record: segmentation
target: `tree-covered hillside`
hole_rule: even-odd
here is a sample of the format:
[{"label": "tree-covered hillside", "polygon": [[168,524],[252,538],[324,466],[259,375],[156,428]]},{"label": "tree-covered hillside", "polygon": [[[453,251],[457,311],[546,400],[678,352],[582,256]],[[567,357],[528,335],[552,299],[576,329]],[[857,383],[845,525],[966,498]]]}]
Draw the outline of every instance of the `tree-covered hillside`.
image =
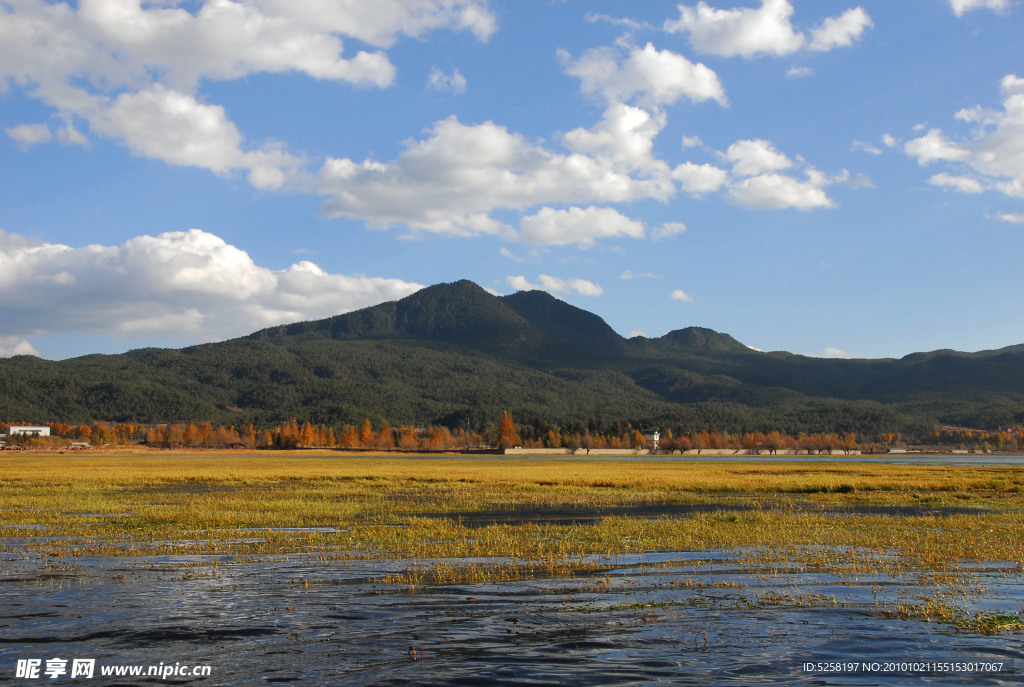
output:
[{"label": "tree-covered hillside", "polygon": [[700,328],[679,329],[657,339],[619,337],[602,319],[541,292],[523,292],[500,298],[467,281],[428,287],[405,299],[322,320],[268,328],[244,338],[180,349],[142,349],[119,355],[94,355],[58,362],[23,356],[0,361],[0,420],[82,422],[86,421],[276,423],[295,417],[331,426],[361,422],[364,418],[416,425],[438,424],[473,428],[496,422],[505,409],[526,425],[601,429],[619,423],[742,432],[926,432],[940,424],[991,429],[1024,422],[1024,346],[971,354],[946,351],[916,354],[897,360],[830,360],[750,349],[727,335]]}]

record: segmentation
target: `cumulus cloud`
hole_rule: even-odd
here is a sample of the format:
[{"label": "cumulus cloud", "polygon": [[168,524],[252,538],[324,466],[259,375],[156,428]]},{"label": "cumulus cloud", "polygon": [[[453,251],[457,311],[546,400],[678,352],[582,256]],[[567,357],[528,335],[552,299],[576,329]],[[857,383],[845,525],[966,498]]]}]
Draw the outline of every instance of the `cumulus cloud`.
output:
[{"label": "cumulus cloud", "polygon": [[651,236],[652,240],[660,240],[683,233],[687,230],[687,226],[681,222],[667,222],[654,228],[651,232]]},{"label": "cumulus cloud", "polygon": [[1012,74],[1003,78],[1001,86],[1004,97],[1002,110],[991,110],[979,107],[962,110],[955,114],[956,119],[976,126],[970,135],[954,141],[939,129],[931,129],[925,135],[907,142],[904,146],[905,152],[923,166],[935,163],[950,164],[955,174],[944,173],[932,176],[932,183],[972,193],[993,189],[1011,197],[1024,198],[1024,79]]},{"label": "cumulus cloud", "polygon": [[775,209],[791,208],[804,210],[834,207],[834,204],[819,184],[812,181],[803,181],[784,175],[770,173],[743,179],[729,189],[728,196],[734,201],[748,208]]},{"label": "cumulus cloud", "polygon": [[727,171],[710,164],[699,164],[687,162],[677,166],[672,172],[671,177],[680,182],[684,190],[692,195],[699,196],[703,194],[716,191],[729,182],[729,175]]},{"label": "cumulus cloud", "polygon": [[626,270],[618,277],[623,280],[628,280],[644,278],[648,278],[655,279],[661,277],[651,272],[635,273],[630,270]]},{"label": "cumulus cloud", "polygon": [[359,164],[348,159],[328,159],[319,172],[319,190],[328,197],[323,209],[326,215],[358,218],[383,228],[401,222],[413,230],[460,235],[493,234],[515,237],[515,231],[488,215],[494,208],[525,209],[547,203],[616,203],[645,198],[668,199],[676,190],[667,175],[632,175],[609,158],[574,153],[560,154],[490,121],[475,125],[464,124],[453,116],[436,123],[426,139],[405,141],[405,150],[391,164],[367,160]]},{"label": "cumulus cloud", "polygon": [[859,7],[848,10],[838,17],[826,18],[821,25],[812,29],[810,42],[807,48],[813,51],[828,51],[838,47],[849,47],[861,37],[866,29],[873,26],[871,18],[863,8]]},{"label": "cumulus cloud", "polygon": [[[433,30],[470,31],[485,41],[496,29],[496,21],[485,0],[382,0],[372,3],[317,1],[297,3],[284,0],[210,0],[191,10],[179,2],[142,3],[138,0],[83,0],[76,5],[42,0],[21,0],[0,5],[0,91],[14,84],[57,111],[66,123],[57,136],[62,143],[83,144],[87,138],[75,128],[75,120],[85,120],[93,132],[126,145],[133,153],[174,164],[201,167],[220,173],[243,169],[257,188],[280,188],[288,182],[299,186],[305,161],[273,141],[248,146],[222,106],[206,102],[197,92],[203,80],[235,80],[252,74],[298,72],[315,79],[336,81],[360,87],[383,88],[393,83],[396,71],[385,52],[378,50],[347,53],[343,40],[352,37],[378,48],[387,48],[402,36],[421,38]],[[45,141],[42,130],[15,129],[12,135],[26,146]],[[449,88],[459,88],[461,74],[449,76]]]},{"label": "cumulus cloud", "polygon": [[605,159],[627,170],[649,170],[668,171],[665,163],[652,157],[654,139],[665,125],[665,115],[653,115],[646,110],[623,104],[615,104],[608,109],[599,123],[590,129],[578,128],[566,133],[563,139],[568,148],[574,151]]},{"label": "cumulus cloud", "polygon": [[0,358],[6,358],[19,355],[28,355],[40,357],[39,352],[26,340],[18,337],[10,336],[0,336]]},{"label": "cumulus cloud", "polygon": [[1011,0],[948,0],[953,11],[958,17],[962,16],[967,12],[982,9],[988,9],[1000,13],[1004,13],[1008,11],[1011,5]]},{"label": "cumulus cloud", "polygon": [[805,66],[794,66],[787,70],[786,74],[787,78],[792,79],[805,78],[814,75],[814,70]]},{"label": "cumulus cloud", "polygon": [[657,50],[650,42],[643,48],[632,46],[624,49],[629,54],[623,54],[623,48],[604,47],[589,49],[577,60],[573,60],[566,51],[558,51],[566,72],[581,79],[581,89],[584,93],[602,95],[610,104],[633,102],[644,107],[656,107],[673,104],[683,97],[695,103],[713,99],[723,106],[727,104],[723,86],[714,71],[702,64],[695,64],[683,56],[668,50]]},{"label": "cumulus cloud", "polygon": [[759,139],[754,140],[742,140],[732,144],[726,151],[724,156],[733,166],[733,174],[740,177],[751,176],[767,172],[785,169],[792,167],[793,163],[787,156],[777,151],[771,142]]},{"label": "cumulus cloud", "polygon": [[975,178],[962,176],[957,176],[945,173],[941,173],[933,176],[929,179],[929,183],[936,186],[947,187],[953,188],[965,193],[980,194],[986,190],[985,184]]},{"label": "cumulus cloud", "polygon": [[789,55],[805,48],[816,51],[825,51],[848,46],[855,42],[871,24],[871,19],[861,7],[850,9],[838,17],[828,18],[820,25],[812,29],[810,39],[804,32],[795,30],[790,20],[795,11],[789,0],[763,0],[760,8],[715,9],[702,0],[695,6],[679,5],[680,18],[664,22],[664,29],[672,33],[687,33],[691,45],[699,52],[730,57],[741,56],[746,58]]},{"label": "cumulus cloud", "polygon": [[924,165],[938,160],[953,161],[965,160],[970,155],[968,151],[946,140],[942,131],[938,129],[931,129],[925,136],[909,141],[904,145],[905,152],[918,160],[919,164]]},{"label": "cumulus cloud", "polygon": [[32,240],[0,231],[0,318],[10,336],[25,337],[54,332],[97,332],[125,339],[151,335],[184,342],[209,341],[241,335],[275,324],[324,317],[407,296],[423,286],[402,280],[328,273],[310,261],[302,261],[277,271],[256,265],[246,252],[209,233],[194,228],[188,231],[137,236],[118,246],[89,245],[81,248]]},{"label": "cumulus cloud", "polygon": [[52,133],[48,125],[44,123],[36,124],[21,124],[4,130],[9,138],[19,143],[21,149],[27,151],[31,146],[52,141]]},{"label": "cumulus cloud", "polygon": [[670,297],[671,299],[686,302],[692,302],[693,298],[680,289],[676,289],[671,292]]},{"label": "cumulus cloud", "polygon": [[854,140],[851,146],[851,150],[855,151],[864,152],[873,155],[881,155],[883,151],[876,146],[868,142],[858,140]]},{"label": "cumulus cloud", "polygon": [[853,359],[855,356],[835,347],[828,347],[817,357],[839,359]]},{"label": "cumulus cloud", "polygon": [[446,74],[435,65],[428,76],[427,87],[432,90],[451,93],[457,95],[465,92],[467,85],[467,80],[458,69],[454,69],[451,75]]},{"label": "cumulus cloud", "polygon": [[547,207],[542,208],[538,213],[523,218],[520,224],[520,240],[526,243],[546,245],[565,245],[575,243],[585,247],[592,246],[596,239],[624,236],[640,239],[644,237],[645,231],[642,223],[631,219],[611,208],[591,207],[586,208],[572,207],[565,210],[557,210]]},{"label": "cumulus cloud", "polygon": [[507,277],[506,282],[511,287],[521,291],[538,290],[548,291],[553,294],[566,294],[573,293],[585,296],[599,296],[603,294],[603,289],[598,285],[590,281],[582,279],[563,279],[547,275],[540,274],[538,284],[532,283],[521,275]]},{"label": "cumulus cloud", "polygon": [[421,39],[431,32],[442,30],[469,31],[482,41],[487,41],[497,29],[497,18],[489,8],[487,0],[376,0],[372,3],[330,0],[305,0],[301,4],[290,0],[259,0],[258,5],[273,13],[293,17],[308,26],[320,27],[339,34],[351,36],[369,44],[384,48],[390,47],[402,36]]},{"label": "cumulus cloud", "polygon": [[[862,175],[853,176],[847,170],[831,175],[819,171],[800,158],[795,161],[777,149],[772,142],[760,139],[736,141],[724,152],[718,153],[719,158],[732,165],[731,174],[725,173],[722,183],[726,188],[726,197],[733,202],[751,209],[783,209],[787,208],[804,210],[835,207],[835,203],[829,198],[824,188],[837,183],[845,184],[853,188],[873,187],[871,179]],[[802,172],[803,180],[794,175],[797,171]]]}]

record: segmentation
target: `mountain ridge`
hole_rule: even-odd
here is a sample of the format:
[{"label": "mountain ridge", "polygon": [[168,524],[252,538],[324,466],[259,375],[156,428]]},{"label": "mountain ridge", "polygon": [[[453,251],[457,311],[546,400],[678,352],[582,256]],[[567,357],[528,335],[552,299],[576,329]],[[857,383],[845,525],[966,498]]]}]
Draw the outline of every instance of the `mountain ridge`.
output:
[{"label": "mountain ridge", "polygon": [[371,417],[416,424],[493,422],[505,409],[533,424],[599,426],[614,422],[699,424],[723,430],[846,431],[924,431],[939,424],[993,427],[1024,422],[1024,345],[976,353],[936,351],[891,359],[827,359],[751,349],[729,335],[698,327],[677,328],[658,338],[621,337],[600,317],[537,290],[497,296],[466,280],[427,287],[407,297],[333,317],[266,328],[240,338],[176,349],[147,348],[110,356],[91,355],[64,361],[45,361],[24,355],[0,361],[0,419],[49,421],[120,420],[167,422],[196,420],[269,422],[299,416],[334,426]]}]

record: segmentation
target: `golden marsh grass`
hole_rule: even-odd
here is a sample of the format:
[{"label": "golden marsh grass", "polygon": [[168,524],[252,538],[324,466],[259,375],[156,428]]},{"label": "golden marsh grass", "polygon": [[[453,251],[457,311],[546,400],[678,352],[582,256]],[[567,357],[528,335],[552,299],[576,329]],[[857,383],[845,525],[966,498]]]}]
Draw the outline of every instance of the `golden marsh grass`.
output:
[{"label": "golden marsh grass", "polygon": [[[1024,468],[833,462],[616,461],[361,457],[260,453],[255,454],[5,455],[0,460],[0,554],[40,558],[60,567],[78,558],[201,555],[255,563],[297,556],[325,569],[359,557],[410,561],[381,583],[410,585],[512,580],[538,576],[571,577],[611,567],[616,556],[663,551],[735,551],[740,564],[765,574],[818,571],[839,576],[928,574],[927,586],[945,590],[917,604],[903,603],[890,610],[898,618],[935,617],[980,631],[1019,631],[1020,615],[969,616],[954,603],[972,584],[968,570],[979,561],[1024,570]],[[754,599],[760,605],[783,603],[776,599]],[[688,511],[670,510],[679,505],[702,506]],[[787,603],[808,602],[797,592]]]},{"label": "golden marsh grass", "polygon": [[[1024,534],[1018,526],[1024,497],[1024,470],[1018,467],[974,467],[854,463],[625,461],[360,458],[258,454],[236,455],[18,455],[0,460],[0,535],[7,537],[26,535],[25,525],[41,527],[50,539],[37,546],[73,549],[76,544],[105,555],[129,555],[161,548],[215,553],[340,552],[405,557],[512,556],[530,560],[588,554],[731,547],[847,546],[897,553],[919,562],[937,564],[969,558],[1024,562]],[[512,510],[540,513],[549,508],[605,511],[607,516],[572,525],[528,521],[468,526],[459,516]],[[936,516],[848,515],[836,518],[828,509],[854,504],[978,508],[979,513]],[[641,505],[715,503],[721,510],[674,517],[616,516],[616,508]],[[820,507],[816,512],[793,508],[795,500]]]}]

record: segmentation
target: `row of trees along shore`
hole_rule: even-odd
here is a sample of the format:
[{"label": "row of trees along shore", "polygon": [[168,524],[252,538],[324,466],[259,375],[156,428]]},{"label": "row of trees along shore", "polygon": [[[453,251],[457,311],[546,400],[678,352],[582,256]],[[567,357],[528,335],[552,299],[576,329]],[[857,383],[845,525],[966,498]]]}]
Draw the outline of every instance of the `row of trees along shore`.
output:
[{"label": "row of trees along shore", "polygon": [[[93,446],[141,444],[162,447],[187,447],[263,449],[324,448],[400,451],[452,451],[495,448],[631,449],[652,447],[648,433],[627,422],[605,431],[576,431],[553,427],[543,431],[531,426],[517,426],[509,412],[504,412],[500,421],[477,430],[439,426],[417,427],[380,422],[375,429],[369,418],[359,426],[347,424],[338,428],[294,420],[275,426],[256,428],[252,424],[215,426],[209,422],[150,425],[98,422],[88,424],[43,423],[50,428],[51,437],[15,436],[5,437],[9,446],[66,447],[70,441],[83,442]],[[979,450],[1024,450],[1024,426],[1019,425],[997,432],[952,428],[939,429],[927,436],[907,438],[891,432],[871,437],[830,433],[788,435],[776,431],[733,434],[707,430],[685,431],[660,428],[659,450],[701,450],[769,451],[846,452],[856,450],[876,453],[903,446],[946,447]],[[0,433],[6,434],[9,426],[21,423],[0,423]]]}]

